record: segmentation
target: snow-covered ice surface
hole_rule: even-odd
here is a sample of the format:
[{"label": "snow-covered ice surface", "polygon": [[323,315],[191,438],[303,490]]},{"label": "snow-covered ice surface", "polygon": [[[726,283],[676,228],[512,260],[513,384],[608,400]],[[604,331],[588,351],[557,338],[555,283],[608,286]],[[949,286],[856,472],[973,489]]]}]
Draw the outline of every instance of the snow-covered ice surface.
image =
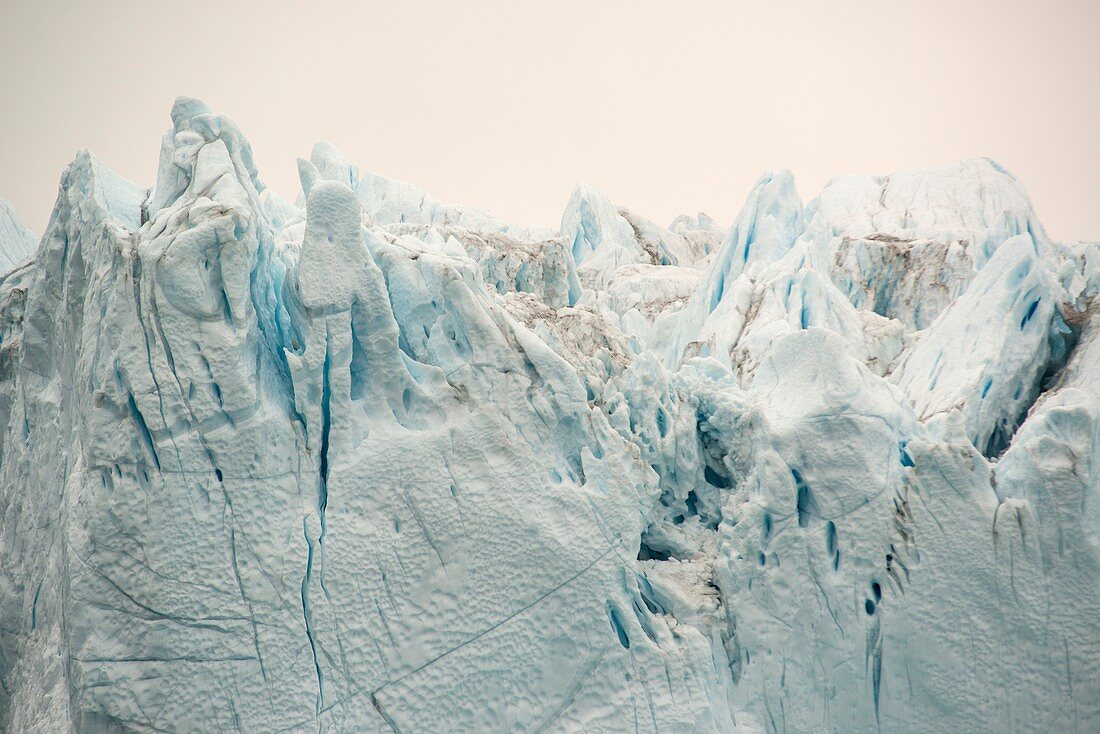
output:
[{"label": "snow-covered ice surface", "polygon": [[930,171],[836,179],[805,205],[788,173],[765,174],[728,230],[701,213],[660,227],[582,185],[568,202],[559,231],[509,225],[479,211],[440,202],[413,185],[362,172],[326,143],[299,162],[303,192],[294,204],[265,189],[241,131],[194,99],[176,102],[152,189],[132,185],[83,152],[64,174],[55,211],[34,257],[20,265],[28,237],[4,207],[0,214],[0,499],[0,731],[582,731],[587,732],[1100,731],[1100,244],[1049,242],[1017,180],[984,158]]}]

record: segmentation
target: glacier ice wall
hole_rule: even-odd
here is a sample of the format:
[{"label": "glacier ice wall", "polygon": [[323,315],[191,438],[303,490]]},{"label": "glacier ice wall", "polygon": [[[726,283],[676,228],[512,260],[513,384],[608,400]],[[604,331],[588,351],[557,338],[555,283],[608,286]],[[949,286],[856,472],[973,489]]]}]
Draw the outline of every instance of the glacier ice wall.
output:
[{"label": "glacier ice wall", "polygon": [[[326,143],[298,162],[303,192],[294,204],[265,188],[241,130],[194,99],[177,100],[152,189],[129,184],[85,152],[64,173],[53,216],[32,260],[0,276],[0,723],[4,731],[944,731],[1097,731],[1100,719],[1100,244],[1049,242],[1017,180],[984,158],[925,172],[838,178],[805,206],[788,172],[764,175],[728,230],[701,213],[660,227],[583,185],[572,194],[558,231],[512,225],[357,168]],[[23,252],[24,229],[0,229],[0,253]]]}]

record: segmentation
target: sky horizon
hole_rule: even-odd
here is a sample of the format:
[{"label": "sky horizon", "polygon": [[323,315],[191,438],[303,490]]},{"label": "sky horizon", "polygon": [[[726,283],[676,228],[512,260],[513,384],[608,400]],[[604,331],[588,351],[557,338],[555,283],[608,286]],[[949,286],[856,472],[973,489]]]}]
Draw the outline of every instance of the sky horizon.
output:
[{"label": "sky horizon", "polygon": [[931,2],[917,15],[901,4],[857,1],[828,9],[807,0],[769,9],[743,3],[703,3],[675,11],[657,4],[564,2],[550,8],[503,2],[297,5],[276,17],[257,2],[228,7],[210,0],[148,7],[115,0],[73,8],[49,0],[0,10],[0,90],[7,112],[0,117],[0,196],[12,202],[25,224],[39,237],[47,223],[61,174],[78,149],[86,148],[124,177],[146,187],[154,181],[160,142],[176,95],[196,96],[235,121],[252,145],[262,181],[289,200],[298,194],[296,161],[321,140],[331,142],[361,168],[416,184],[444,202],[475,206],[511,223],[556,226],[574,185],[583,181],[639,214],[666,226],[676,214],[703,211],[728,226],[754,183],[765,170],[791,169],[805,202],[835,175],[932,168],[983,155],[997,161],[1020,179],[1049,235],[1058,240],[1100,240],[1100,145],[1092,140],[1100,112],[1100,51],[1091,36],[1100,23],[1100,4],[1066,0],[1037,7],[1022,2]]}]

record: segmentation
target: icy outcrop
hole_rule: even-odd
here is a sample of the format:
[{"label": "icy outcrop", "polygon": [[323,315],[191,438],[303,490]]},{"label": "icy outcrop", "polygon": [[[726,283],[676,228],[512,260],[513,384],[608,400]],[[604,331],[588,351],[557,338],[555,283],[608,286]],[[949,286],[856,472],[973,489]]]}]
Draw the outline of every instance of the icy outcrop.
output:
[{"label": "icy outcrop", "polygon": [[[3,384],[16,434],[5,434],[3,465],[4,629],[4,718],[14,728],[204,728],[219,720],[244,729],[325,728],[352,730],[385,726],[415,730],[617,726],[638,696],[648,696],[653,727],[732,726],[721,679],[709,674],[709,642],[697,631],[677,635],[639,601],[638,539],[655,478],[587,397],[577,371],[502,309],[466,253],[362,231],[358,197],[338,182],[311,185],[300,248],[288,239],[279,255],[239,139],[229,122],[195,106],[192,119],[176,114],[178,149],[168,155],[144,225],[98,187],[89,161],[78,160],[63,180],[63,196],[32,276],[15,363]],[[664,693],[644,689],[639,672],[666,681]]]},{"label": "icy outcrop", "polygon": [[1100,728],[1100,461],[1100,245],[1050,243],[1016,180],[987,160],[890,177],[845,176],[804,207],[789,173],[765,175],[728,231],[701,214],[660,228],[583,186],[572,196],[559,232],[519,228],[359,170],[324,143],[299,165],[303,192],[294,204],[264,187],[240,129],[196,100],[178,99],[151,190],[125,182],[86,152],[71,163],[38,253],[0,278],[0,731],[647,731],[1094,731]]},{"label": "icy outcrop", "polygon": [[5,200],[0,197],[0,273],[7,272],[19,265],[33,253],[36,243],[34,236],[23,224],[13,206]]},{"label": "icy outcrop", "polygon": [[572,253],[583,285],[602,289],[621,267],[639,264],[690,266],[697,266],[713,248],[714,238],[712,229],[690,229],[690,221],[680,220],[677,232],[662,228],[626,209],[616,207],[605,195],[583,183],[576,188],[566,206],[560,229],[561,235],[572,242]]},{"label": "icy outcrop", "polygon": [[910,329],[922,329],[959,296],[1000,245],[1015,236],[1025,234],[1042,247],[1049,243],[1021,184],[1007,172],[989,159],[974,159],[943,168],[883,176],[847,176],[832,181],[810,207],[813,213],[807,234],[822,259],[831,258],[828,269],[839,288],[846,293],[855,305],[901,321]]},{"label": "icy outcrop", "polygon": [[929,421],[956,410],[961,411],[969,439],[987,455],[995,456],[1006,448],[1022,416],[1040,393],[1042,379],[1050,367],[1052,340],[1060,326],[1069,333],[1057,312],[1062,290],[1043,265],[1042,250],[1028,235],[1019,235],[1003,243],[963,295],[943,312],[904,360],[895,375],[922,420]]},{"label": "icy outcrop", "polygon": [[340,181],[354,191],[370,221],[380,225],[410,224],[457,228],[484,233],[505,233],[523,241],[534,241],[552,238],[557,234],[552,229],[533,227],[515,227],[474,208],[443,203],[413,184],[384,177],[368,171],[362,171],[347,159],[343,153],[330,144],[322,142],[315,146],[309,159],[299,159],[298,164],[304,192],[307,196],[314,181],[320,179]]},{"label": "icy outcrop", "polygon": [[684,357],[717,351],[727,353],[735,343],[749,315],[749,306],[754,296],[754,285],[750,278],[755,272],[780,259],[790,250],[804,226],[802,205],[790,173],[785,171],[777,174],[767,174],[758,181],[707,271],[705,281],[686,306],[671,342],[669,355],[673,364],[678,364]]}]

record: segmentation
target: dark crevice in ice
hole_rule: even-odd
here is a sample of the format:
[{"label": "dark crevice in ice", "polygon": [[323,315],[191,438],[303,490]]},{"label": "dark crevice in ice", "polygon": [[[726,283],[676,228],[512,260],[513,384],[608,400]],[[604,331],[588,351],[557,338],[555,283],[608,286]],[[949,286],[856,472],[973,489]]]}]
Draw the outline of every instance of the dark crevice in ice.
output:
[{"label": "dark crevice in ice", "polygon": [[327,529],[326,514],[328,501],[329,457],[331,422],[331,338],[326,324],[326,353],[322,368],[321,439],[319,450],[318,501],[317,511],[320,524],[320,531],[316,543],[309,535],[308,518],[303,520],[303,531],[307,546],[307,563],[301,586],[301,597],[304,623],[314,665],[318,689],[317,711],[320,712],[324,705],[324,677],[320,662],[318,646],[315,636],[313,614],[310,599],[310,591],[316,554],[320,555],[318,562],[322,590],[327,594],[323,581],[323,545]]},{"label": "dark crevice in ice", "polygon": [[133,419],[139,430],[139,434],[146,449],[150,455],[159,473],[161,466],[160,461],[151,432],[142,414],[137,405],[132,393],[127,394],[128,405]]},{"label": "dark crevice in ice", "polygon": [[307,545],[307,566],[301,585],[301,598],[303,613],[303,617],[306,633],[312,656],[318,688],[318,696],[316,708],[319,714],[324,702],[324,676],[320,665],[317,646],[314,635],[313,618],[310,602],[309,589],[311,582],[314,554],[314,545],[309,536],[307,520],[303,519],[303,531]]},{"label": "dark crevice in ice", "polygon": [[631,643],[623,622],[615,608],[610,605],[608,607],[608,613],[611,626],[616,635],[621,646],[625,649],[630,649]]}]

